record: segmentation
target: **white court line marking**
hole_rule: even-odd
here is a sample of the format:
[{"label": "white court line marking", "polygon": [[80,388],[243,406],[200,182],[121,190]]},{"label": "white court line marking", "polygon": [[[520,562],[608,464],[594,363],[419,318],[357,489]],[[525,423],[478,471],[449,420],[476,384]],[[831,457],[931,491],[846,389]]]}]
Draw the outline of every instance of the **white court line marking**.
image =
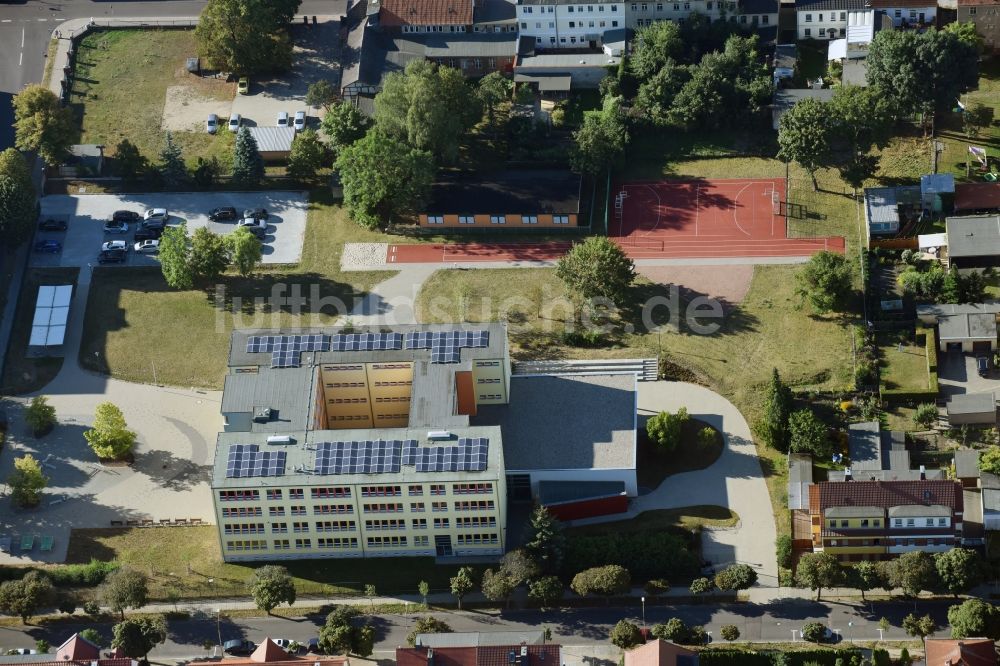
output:
[{"label": "white court line marking", "polygon": [[662,213],[661,212],[662,202],[660,197],[653,186],[647,184],[646,187],[648,189],[656,196],[657,200],[657,205],[656,209],[657,213],[656,217],[656,221],[652,229],[644,234],[643,235],[649,236],[653,230],[657,229],[659,225]]},{"label": "white court line marking", "polygon": [[700,185],[696,185],[696,196],[695,219],[695,237],[699,236],[699,230],[698,223],[699,225],[700,205]]},{"label": "white court line marking", "polygon": [[741,188],[736,194],[733,201],[732,211],[732,215],[735,226],[748,237],[752,237],[752,235],[745,230],[740,224],[736,215],[736,205],[740,196],[752,183],[748,183]]}]

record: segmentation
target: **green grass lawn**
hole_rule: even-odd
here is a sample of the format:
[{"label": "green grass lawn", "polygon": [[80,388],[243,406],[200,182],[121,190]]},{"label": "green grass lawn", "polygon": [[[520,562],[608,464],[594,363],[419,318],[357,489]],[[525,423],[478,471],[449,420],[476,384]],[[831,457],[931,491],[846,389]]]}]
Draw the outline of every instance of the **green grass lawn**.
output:
[{"label": "green grass lawn", "polygon": [[[82,529],[73,530],[68,547],[67,563],[87,563],[93,558],[105,561],[114,561],[137,569],[150,576],[150,598],[155,601],[169,599],[173,592],[183,598],[233,596],[246,597],[246,583],[259,564],[226,564],[219,554],[218,531],[213,525],[162,529],[120,528]],[[459,566],[437,566],[431,557],[408,558],[347,559],[323,563],[308,561],[282,563],[296,579],[298,595],[361,595],[366,584],[374,584],[379,594],[416,593],[419,581],[426,580],[433,591],[447,591],[449,578],[455,574]]]},{"label": "green grass lawn", "polygon": [[[668,477],[674,474],[708,468],[718,459],[724,448],[724,441],[721,433],[705,423],[696,419],[690,419],[682,425],[680,443],[673,451],[665,451],[656,446],[649,438],[641,424],[638,435],[637,467],[638,483],[641,487],[655,489]],[[709,445],[703,445],[696,436],[704,428],[711,428],[716,436]]]},{"label": "green grass lawn", "polygon": [[[929,385],[928,367],[925,349],[923,345],[915,344],[903,336],[897,336],[890,334],[882,334],[877,339],[881,361],[881,375],[883,387],[890,389],[927,389]],[[900,351],[899,343],[902,343],[902,351]]]},{"label": "green grass lawn", "polygon": [[[157,160],[164,141],[161,123],[168,86],[186,85],[202,96],[229,103],[235,94],[235,83],[191,75],[184,69],[185,59],[198,53],[193,30],[112,30],[92,33],[79,42],[75,63],[71,104],[81,121],[80,143],[104,144],[110,154],[122,138],[127,138],[151,161]],[[226,165],[231,164],[233,135],[223,131],[214,136],[201,132],[174,132],[174,139],[181,147],[188,165],[193,165],[198,157],[217,157]]]},{"label": "green grass lawn", "polygon": [[738,515],[725,507],[710,505],[697,505],[675,509],[666,509],[646,511],[629,520],[608,522],[591,525],[572,527],[565,530],[569,536],[604,534],[612,532],[621,533],[629,533],[651,531],[661,531],[666,529],[679,527],[689,530],[702,527],[734,527],[740,519]]},{"label": "green grass lawn", "polygon": [[[962,95],[963,104],[981,103],[993,107],[995,116],[992,126],[986,129],[976,138],[965,136],[958,114],[949,114],[939,122],[939,139],[945,146],[939,160],[939,172],[953,172],[958,179],[966,180],[966,158],[970,156],[967,149],[970,144],[986,148],[989,155],[994,158],[1000,157],[1000,60],[994,58],[981,64],[981,68],[978,89]],[[975,170],[977,162],[972,159],[973,171],[968,181],[983,182],[981,176],[976,175]]]},{"label": "green grass lawn", "polygon": [[[80,361],[87,368],[131,381],[154,382],[163,384],[220,388],[225,374],[230,334],[233,328],[329,325],[343,313],[328,304],[315,312],[307,308],[296,314],[284,306],[273,311],[266,301],[255,303],[254,298],[268,298],[274,289],[301,284],[302,294],[309,297],[313,288],[321,298],[338,299],[348,307],[374,284],[391,276],[392,272],[339,272],[340,255],[345,241],[374,241],[384,239],[384,235],[362,229],[349,220],[341,207],[332,203],[324,193],[316,193],[310,202],[301,264],[297,266],[265,267],[248,279],[229,273],[217,282],[226,294],[218,308],[216,287],[178,291],[168,287],[158,269],[95,269],[86,316]],[[233,296],[243,299],[237,309]],[[183,322],[183,334],[178,330],[178,322]]]}]

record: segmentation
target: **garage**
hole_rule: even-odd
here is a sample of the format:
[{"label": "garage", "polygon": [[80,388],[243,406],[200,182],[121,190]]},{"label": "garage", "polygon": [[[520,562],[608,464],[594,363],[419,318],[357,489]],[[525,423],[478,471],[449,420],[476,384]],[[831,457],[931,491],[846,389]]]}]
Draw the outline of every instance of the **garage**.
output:
[{"label": "garage", "polygon": [[946,352],[962,352],[962,344],[959,342],[948,342],[946,346]]},{"label": "garage", "polygon": [[991,343],[988,341],[973,341],[973,353],[988,353],[991,351],[992,347]]}]

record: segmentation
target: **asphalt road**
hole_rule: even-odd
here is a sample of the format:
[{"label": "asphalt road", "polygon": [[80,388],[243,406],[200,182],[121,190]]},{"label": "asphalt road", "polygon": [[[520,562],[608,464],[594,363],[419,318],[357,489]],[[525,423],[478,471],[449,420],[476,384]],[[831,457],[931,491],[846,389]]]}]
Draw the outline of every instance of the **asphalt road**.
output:
[{"label": "asphalt road", "polygon": [[[733,624],[740,628],[742,641],[790,641],[797,630],[810,621],[822,622],[842,637],[842,642],[879,640],[878,619],[885,616],[893,625],[883,638],[887,640],[906,640],[907,636],[900,627],[903,616],[915,610],[912,602],[875,603],[873,614],[866,605],[788,600],[768,605],[745,604],[680,606],[668,607],[646,603],[645,621],[649,626],[678,616],[690,625],[704,625],[717,641],[721,625]],[[471,612],[435,612],[456,631],[491,631],[551,628],[554,642],[575,646],[606,644],[609,631],[617,621],[624,618],[642,624],[642,610],[634,607],[571,609],[544,612],[532,610],[497,613]],[[322,614],[290,619],[276,617],[220,618],[210,612],[193,619],[169,622],[169,639],[152,653],[151,658],[161,661],[204,656],[203,642],[243,638],[258,642],[267,636],[304,642],[317,635],[323,620]],[[56,646],[74,632],[93,626],[105,636],[111,636],[111,623],[61,623],[53,627],[0,628],[0,643],[4,648],[33,646],[35,639],[43,638]],[[408,615],[384,615],[369,618],[379,631],[375,653],[384,655],[405,643],[416,616]],[[930,614],[944,627],[949,602],[920,601],[916,605],[917,614]]]},{"label": "asphalt road", "polygon": [[[205,4],[205,0],[127,0],[118,2],[102,0],[28,0],[19,2],[0,1],[0,150],[13,145],[13,114],[10,101],[12,95],[28,84],[41,81],[44,71],[46,53],[52,31],[63,21],[76,18],[125,16],[136,17],[181,17],[198,15]],[[320,15],[340,13],[345,5],[344,0],[304,0],[299,13]]]}]

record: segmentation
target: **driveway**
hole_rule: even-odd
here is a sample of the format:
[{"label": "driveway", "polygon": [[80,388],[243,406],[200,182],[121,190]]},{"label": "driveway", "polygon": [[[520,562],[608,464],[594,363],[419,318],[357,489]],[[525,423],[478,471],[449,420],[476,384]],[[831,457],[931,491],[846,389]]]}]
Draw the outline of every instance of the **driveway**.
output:
[{"label": "driveway", "polygon": [[958,394],[968,394],[992,392],[1000,394],[1000,374],[990,358],[990,371],[986,377],[979,376],[977,368],[977,354],[965,354],[957,352],[939,352],[938,359],[938,375],[940,394],[945,397]]},{"label": "driveway", "polygon": [[717,568],[734,563],[744,563],[753,566],[758,572],[760,587],[777,587],[777,566],[775,554],[776,530],[772,506],[749,426],[737,408],[722,396],[704,387],[689,382],[638,382],[638,412],[640,419],[662,411],[674,412],[681,407],[686,407],[691,417],[704,421],[723,432],[727,444],[718,460],[706,469],[669,476],[656,490],[632,500],[627,516],[608,516],[608,521],[634,517],[644,511],[702,505],[715,505],[727,507],[739,515],[740,521],[735,528],[706,528],[703,532],[703,557]]},{"label": "driveway", "polygon": [[[114,211],[124,209],[140,212],[152,207],[166,207],[171,216],[169,223],[173,225],[186,221],[190,233],[203,226],[219,234],[230,233],[235,227],[235,222],[210,222],[206,214],[215,207],[233,206],[239,209],[263,207],[269,211],[268,230],[263,242],[263,263],[281,264],[298,262],[301,257],[308,204],[307,194],[303,192],[214,192],[210,193],[171,193],[104,195],[68,195],[48,196],[41,199],[41,218],[65,219],[70,229],[64,233],[38,232],[38,239],[56,239],[63,243],[62,254],[34,254],[30,264],[35,267],[56,266],[85,267],[95,263],[102,241],[123,239],[133,243],[134,223],[127,234],[103,234],[103,224]],[[131,251],[125,265],[154,266],[158,263],[155,255],[139,255]]]}]

